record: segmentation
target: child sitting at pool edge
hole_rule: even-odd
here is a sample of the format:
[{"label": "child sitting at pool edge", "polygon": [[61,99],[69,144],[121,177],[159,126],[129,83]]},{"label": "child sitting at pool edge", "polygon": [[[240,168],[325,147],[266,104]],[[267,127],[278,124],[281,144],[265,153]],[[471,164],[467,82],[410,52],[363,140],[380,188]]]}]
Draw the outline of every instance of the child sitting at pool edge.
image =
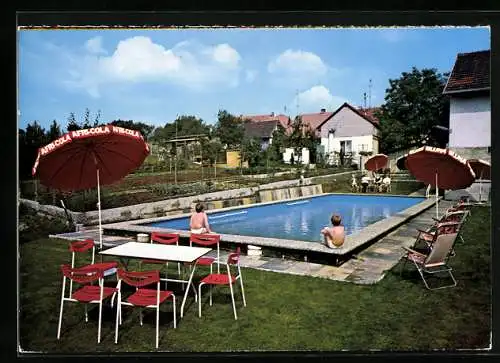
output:
[{"label": "child sitting at pool edge", "polygon": [[344,227],[341,223],[341,217],[335,213],[331,218],[332,227],[326,227],[321,230],[321,232],[324,236],[324,241],[327,246],[331,248],[338,248],[342,246],[344,242],[345,236],[345,232]]},{"label": "child sitting at pool edge", "polygon": [[190,227],[191,233],[201,234],[206,233],[212,233],[209,226],[207,214],[204,211],[204,205],[201,203],[197,203],[195,207],[195,213],[192,214],[190,221]]}]

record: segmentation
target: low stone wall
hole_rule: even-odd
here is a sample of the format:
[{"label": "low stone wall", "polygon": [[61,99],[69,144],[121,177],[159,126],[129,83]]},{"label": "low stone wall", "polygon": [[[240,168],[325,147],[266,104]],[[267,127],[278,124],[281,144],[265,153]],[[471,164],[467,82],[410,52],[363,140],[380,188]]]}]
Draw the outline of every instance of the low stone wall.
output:
[{"label": "low stone wall", "polygon": [[283,200],[299,198],[298,197],[315,195],[323,193],[321,184],[316,184],[312,185],[303,186],[279,189],[259,191],[260,202],[266,202]]},{"label": "low stone wall", "polygon": [[[254,187],[237,189],[208,193],[194,196],[174,198],[156,202],[146,203],[123,207],[101,210],[102,223],[105,224],[138,219],[151,218],[191,212],[197,202],[203,201],[208,210],[271,201],[281,200],[322,193],[322,185],[313,184],[312,180],[319,177],[309,177],[311,178],[298,179],[276,182]],[[80,212],[72,212],[68,210],[76,224],[97,225],[99,220],[98,211]],[[41,211],[49,215],[58,215],[66,218],[64,209],[48,205],[40,205],[39,203],[20,198],[20,202],[31,208]],[[329,178],[344,174],[350,174],[350,172],[322,176],[321,178]]]},{"label": "low stone wall", "polygon": [[263,179],[271,177],[281,176],[295,173],[295,171],[282,171],[284,172],[280,172],[265,174],[259,174],[249,175],[245,175],[244,174],[245,178],[259,179]]},{"label": "low stone wall", "polygon": [[[63,208],[51,205],[43,205],[38,202],[26,199],[21,199],[20,197],[19,201],[19,205],[22,205],[42,215],[49,217],[57,217],[66,219],[67,217],[65,210]],[[84,213],[78,212],[74,212],[67,210],[71,218],[78,224],[77,220],[81,219]]]}]

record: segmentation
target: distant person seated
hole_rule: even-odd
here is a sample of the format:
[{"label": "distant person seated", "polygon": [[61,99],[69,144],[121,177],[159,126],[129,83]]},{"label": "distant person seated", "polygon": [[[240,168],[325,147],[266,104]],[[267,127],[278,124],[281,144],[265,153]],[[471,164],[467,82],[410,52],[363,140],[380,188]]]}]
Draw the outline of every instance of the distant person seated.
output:
[{"label": "distant person seated", "polygon": [[352,192],[358,192],[359,190],[359,186],[358,186],[356,178],[354,174],[352,174],[352,181],[351,186]]},{"label": "distant person seated", "polygon": [[190,229],[191,233],[199,234],[206,233],[211,233],[207,215],[204,211],[204,207],[202,203],[197,203],[195,207],[195,213],[192,214],[190,221]]},{"label": "distant person seated", "polygon": [[342,246],[344,242],[345,238],[345,232],[344,227],[341,223],[341,216],[334,214],[331,218],[332,227],[326,227],[321,230],[321,232],[324,236],[324,241],[327,246],[331,248],[338,248]]},{"label": "distant person seated", "polygon": [[391,191],[391,179],[387,173],[384,178],[383,178],[380,186],[380,190],[383,191],[387,192]]},{"label": "distant person seated", "polygon": [[364,193],[368,192],[367,191],[367,188],[370,182],[370,177],[367,177],[369,176],[365,174],[361,179],[362,191]]}]

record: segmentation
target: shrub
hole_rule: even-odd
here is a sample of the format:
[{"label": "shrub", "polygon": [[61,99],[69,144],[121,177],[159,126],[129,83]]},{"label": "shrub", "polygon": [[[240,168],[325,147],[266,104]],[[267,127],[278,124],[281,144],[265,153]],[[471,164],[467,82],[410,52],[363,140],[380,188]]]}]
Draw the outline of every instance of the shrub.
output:
[{"label": "shrub", "polygon": [[35,211],[23,206],[20,206],[19,211],[19,244],[21,244],[46,237],[51,234],[56,234],[74,231],[72,227],[66,219],[57,217],[51,217],[39,214]]}]

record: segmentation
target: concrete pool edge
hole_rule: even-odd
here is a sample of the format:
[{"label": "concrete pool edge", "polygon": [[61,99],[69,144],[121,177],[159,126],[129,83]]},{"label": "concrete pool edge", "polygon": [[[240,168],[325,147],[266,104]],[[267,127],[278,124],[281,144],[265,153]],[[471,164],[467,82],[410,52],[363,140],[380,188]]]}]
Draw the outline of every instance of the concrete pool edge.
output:
[{"label": "concrete pool edge", "polygon": [[[347,236],[344,244],[342,248],[331,249],[320,243],[308,242],[304,241],[264,237],[221,234],[221,241],[225,242],[236,243],[264,247],[311,252],[315,252],[332,255],[346,255],[364,245],[369,243],[386,234],[435,205],[435,199],[425,199],[420,202],[390,217],[374,223],[367,226],[358,232]],[[177,230],[157,227],[143,226],[142,224],[181,218],[191,215],[189,212],[176,215],[151,218],[103,225],[103,230],[118,231],[138,233],[149,233],[157,231],[170,232],[178,233],[181,237],[189,238],[190,232],[182,230]],[[212,213],[257,207],[267,205],[331,195],[360,195],[352,193],[322,193],[324,194],[305,196],[291,199],[261,203],[245,206],[236,206],[207,211],[208,214]],[[419,196],[397,195],[383,195],[389,197],[423,198]],[[381,196],[380,194],[362,194],[369,195]]]}]

